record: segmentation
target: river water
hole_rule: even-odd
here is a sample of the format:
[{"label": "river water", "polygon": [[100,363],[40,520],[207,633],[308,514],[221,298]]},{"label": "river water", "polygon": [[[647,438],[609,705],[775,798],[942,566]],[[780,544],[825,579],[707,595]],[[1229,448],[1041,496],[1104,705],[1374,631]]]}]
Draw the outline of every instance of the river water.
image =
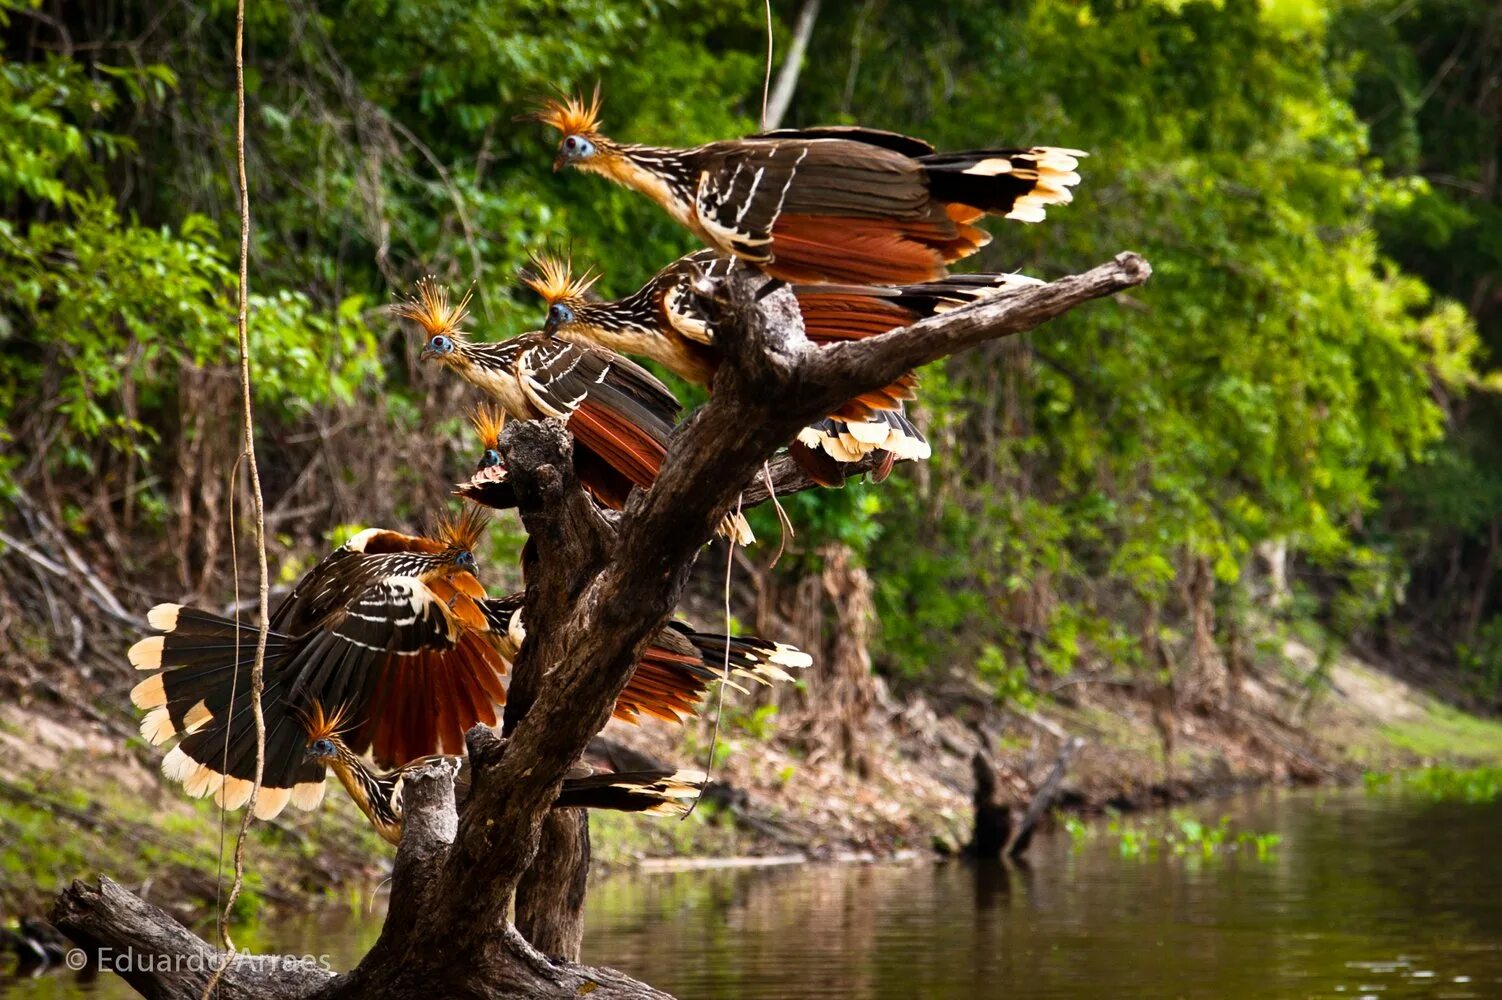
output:
[{"label": "river water", "polygon": [[[597,880],[590,894],[586,961],[615,966],[684,998],[1209,998],[1502,997],[1502,803],[1434,802],[1416,795],[1347,790],[1268,793],[1200,806],[1176,816],[1132,820],[1138,836],[1127,844],[1101,820],[1075,838],[1063,832],[1038,838],[1024,870],[925,861],[615,875]],[[378,932],[378,920],[341,912],[281,925],[267,943],[290,952],[331,953],[338,968],[356,959]],[[1199,848],[1135,847],[1190,818],[1211,826],[1228,816],[1231,830],[1280,836],[1263,858],[1249,845],[1207,856]],[[131,995],[105,979],[86,987],[57,975],[11,987],[17,997],[111,998]]]}]

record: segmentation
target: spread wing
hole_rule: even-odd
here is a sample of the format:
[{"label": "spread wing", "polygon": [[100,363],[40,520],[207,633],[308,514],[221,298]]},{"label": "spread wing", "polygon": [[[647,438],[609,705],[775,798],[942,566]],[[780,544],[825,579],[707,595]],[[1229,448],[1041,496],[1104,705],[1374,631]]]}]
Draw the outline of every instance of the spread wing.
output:
[{"label": "spread wing", "polygon": [[429,753],[462,753],[464,732],[477,723],[496,724],[495,706],[504,703],[505,691],[500,679],[507,665],[482,635],[489,627],[472,594],[480,585],[463,575],[430,585],[415,577],[391,576],[374,582],[310,636],[288,667],[296,679],[289,696],[295,704],[345,705],[358,725],[346,740],[357,754],[370,746],[379,762],[400,764]]}]

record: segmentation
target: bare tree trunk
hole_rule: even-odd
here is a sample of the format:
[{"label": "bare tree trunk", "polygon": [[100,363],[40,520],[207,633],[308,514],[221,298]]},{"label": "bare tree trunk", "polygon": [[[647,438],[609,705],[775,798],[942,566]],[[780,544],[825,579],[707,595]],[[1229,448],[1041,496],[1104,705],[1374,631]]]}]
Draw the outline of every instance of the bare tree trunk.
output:
[{"label": "bare tree trunk", "polygon": [[1191,621],[1190,662],[1190,676],[1184,693],[1190,704],[1220,703],[1225,684],[1225,671],[1215,639],[1215,576],[1208,558],[1201,556],[1192,556],[1189,561],[1186,601]]},{"label": "bare tree trunk", "polygon": [[817,689],[814,693],[819,716],[833,724],[845,766],[863,777],[870,777],[870,765],[862,738],[876,695],[869,646],[870,623],[875,613],[870,579],[864,568],[854,564],[854,552],[844,544],[832,544],[823,549],[824,567],[821,577],[823,592],[834,608],[834,630],[826,649],[826,656],[815,664]]},{"label": "bare tree trunk", "polygon": [[1001,799],[999,778],[990,759],[984,752],[977,750],[971,759],[975,787],[973,795],[974,823],[972,840],[964,849],[965,855],[981,860],[1000,860],[1012,833],[1011,808]]},{"label": "bare tree trunk", "polygon": [[768,130],[780,128],[794,94],[808,45],[821,5],[821,0],[804,0],[795,26],[792,40],[769,97],[763,127]]},{"label": "bare tree trunk", "polygon": [[[508,710],[505,739],[481,726],[467,734],[470,790],[461,813],[455,809],[452,766],[438,762],[410,774],[403,787],[406,819],[391,881],[391,903],[380,937],[354,970],[331,978],[324,970],[267,970],[264,963],[238,958],[224,976],[221,997],[413,998],[659,997],[664,995],[613,970],[555,962],[529,944],[508,920],[519,889],[537,858],[546,821],[566,774],[605,723],[644,646],[672,614],[700,548],[769,457],[802,427],[855,396],[887,384],[906,371],[997,337],[1030,329],[1084,302],[1145,282],[1151,270],[1141,258],[1127,253],[1090,272],[967,307],[880,336],[818,348],[806,341],[792,291],[745,267],[724,279],[713,302],[726,353],[711,398],[678,429],[654,487],[634,493],[617,523],[600,515],[574,476],[571,440],[558,420],[512,423],[498,444],[514,485],[531,552],[524,611],[528,634],[513,669],[517,706]],[[90,949],[134,947],[144,970],[129,980],[144,996],[198,998],[205,978],[183,967],[187,958],[219,954],[166,915],[105,880],[97,890],[76,882],[55,904],[54,924]],[[538,884],[570,885],[578,864],[549,866],[534,877]],[[565,920],[553,920],[546,932],[564,939]]]},{"label": "bare tree trunk", "polygon": [[516,928],[531,945],[554,961],[578,962],[584,933],[583,910],[587,886],[590,852],[588,813],[585,809],[555,809],[544,819],[537,857],[518,884],[515,908]]}]

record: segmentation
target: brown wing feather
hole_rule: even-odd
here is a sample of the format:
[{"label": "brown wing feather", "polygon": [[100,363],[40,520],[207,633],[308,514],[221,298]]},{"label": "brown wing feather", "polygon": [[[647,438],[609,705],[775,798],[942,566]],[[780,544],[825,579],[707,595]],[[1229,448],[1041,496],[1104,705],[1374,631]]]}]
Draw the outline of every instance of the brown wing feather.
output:
[{"label": "brown wing feather", "polygon": [[374,711],[370,737],[375,760],[383,766],[399,766],[429,753],[462,753],[464,733],[476,723],[496,724],[495,706],[504,703],[504,691],[499,680],[508,666],[482,634],[467,631],[454,648],[395,658],[383,675],[372,704]]},{"label": "brown wing feather", "polygon": [[615,716],[624,721],[634,721],[640,713],[676,723],[694,714],[698,704],[715,676],[715,671],[705,664],[702,654],[673,629],[663,629],[652,644],[645,650],[631,678],[617,700]]},{"label": "brown wing feather", "polygon": [[824,282],[922,282],[944,276],[948,262],[967,256],[989,242],[989,234],[970,226],[942,226],[923,219],[908,220],[783,213],[774,225],[772,247],[775,259],[763,268],[773,276],[791,281]]},{"label": "brown wing feather", "polygon": [[654,482],[666,453],[665,443],[620,414],[590,398],[584,400],[569,418],[568,426],[578,442],[586,446],[638,486],[647,487]]}]

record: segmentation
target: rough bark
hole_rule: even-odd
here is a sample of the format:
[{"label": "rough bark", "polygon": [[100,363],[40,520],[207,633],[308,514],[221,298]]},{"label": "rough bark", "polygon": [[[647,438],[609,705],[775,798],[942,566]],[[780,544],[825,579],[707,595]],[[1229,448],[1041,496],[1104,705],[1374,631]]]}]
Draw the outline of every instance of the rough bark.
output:
[{"label": "rough bark", "polygon": [[577,962],[580,957],[584,931],[583,914],[590,856],[590,837],[587,811],[582,809],[555,809],[545,818],[536,859],[518,884],[515,907],[516,928],[528,942],[551,959]]},{"label": "rough bark", "polygon": [[[78,880],[60,894],[50,919],[91,957],[91,965],[118,973],[143,996],[163,1000],[198,1000],[214,969],[225,960],[226,953],[207,944],[163,910],[144,901],[108,878],[101,877],[97,889]],[[223,1000],[276,1000],[308,996],[331,981],[333,972],[291,960],[279,962],[275,956],[235,957],[216,995]]]},{"label": "rough bark", "polygon": [[[538,852],[545,821],[566,773],[606,721],[640,651],[675,608],[696,555],[730,507],[776,450],[805,425],[851,397],[889,383],[904,371],[989,340],[1031,329],[1077,305],[1144,282],[1151,271],[1140,256],[1126,254],[1089,272],[949,313],[867,340],[816,349],[806,340],[791,291],[749,269],[736,272],[713,290],[726,355],[710,399],[676,431],[662,472],[651,490],[634,494],[616,525],[599,515],[574,478],[569,437],[555,420],[509,425],[500,441],[528,532],[527,638],[516,661],[506,739],[479,726],[468,735],[471,786],[462,811],[455,813],[452,774],[443,766],[424,769],[405,784],[406,824],[393,875],[390,910],[380,938],[356,968],[334,978],[291,971],[268,983],[237,962],[225,979],[223,996],[413,997],[643,997],[664,995],[617,972],[552,961],[531,946],[508,921],[517,890]],[[166,916],[105,881],[97,892],[78,885],[59,899],[55,922],[75,940],[116,947],[137,941],[167,955],[206,954],[212,950]],[[131,983],[148,996],[192,996],[190,979],[155,973]]]}]

